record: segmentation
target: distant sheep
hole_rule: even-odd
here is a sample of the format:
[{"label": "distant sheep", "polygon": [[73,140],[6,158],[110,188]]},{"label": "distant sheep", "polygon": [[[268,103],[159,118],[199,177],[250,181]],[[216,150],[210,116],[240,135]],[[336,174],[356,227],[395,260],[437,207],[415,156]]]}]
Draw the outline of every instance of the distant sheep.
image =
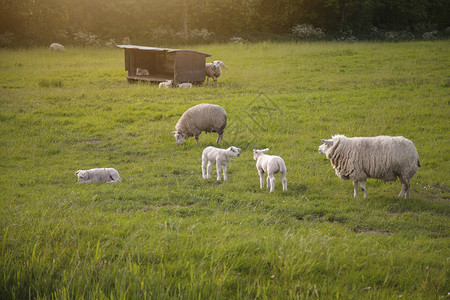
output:
[{"label": "distant sheep", "polygon": [[175,131],[173,133],[176,140],[177,144],[183,144],[186,139],[194,135],[197,145],[198,143],[198,138],[202,131],[207,132],[218,132],[217,144],[221,141],[223,136],[223,132],[227,123],[226,111],[221,107],[217,105],[202,103],[194,106],[185,111],[180,118],[175,127]]},{"label": "distant sheep", "polygon": [[192,86],[192,83],[182,83],[177,85],[179,86],[177,87],[182,88],[192,88],[193,84]]},{"label": "distant sheep", "polygon": [[410,181],[420,166],[419,157],[413,142],[401,136],[392,137],[388,136],[366,137],[358,137],[348,138],[342,135],[336,135],[328,140],[322,139],[323,144],[318,149],[319,153],[325,154],[330,161],[335,171],[336,175],[342,179],[347,180],[352,179],[354,187],[354,197],[358,197],[358,181],[363,191],[365,199],[367,197],[366,182],[367,178],[381,179],[387,181],[395,181],[398,177],[402,184],[402,188],[398,197],[409,197],[410,193]]},{"label": "distant sheep", "polygon": [[78,178],[78,183],[103,182],[112,183],[114,182],[121,181],[121,179],[117,170],[113,168],[93,168],[95,169],[83,170],[78,170],[75,174]]},{"label": "distant sheep", "polygon": [[65,47],[62,45],[58,43],[52,43],[50,46],[50,51],[65,52]]},{"label": "distant sheep", "polygon": [[221,165],[223,169],[223,177],[225,182],[227,179],[227,166],[232,157],[239,157],[239,151],[242,149],[232,146],[227,149],[220,149],[215,147],[209,146],[204,149],[202,153],[202,176],[205,180],[210,178],[210,172],[213,164],[216,164],[217,180],[221,179],[220,172],[221,174]]},{"label": "distant sheep", "polygon": [[139,76],[149,76],[150,74],[148,70],[146,69],[140,68],[136,68],[136,75]]},{"label": "distant sheep", "polygon": [[159,84],[159,88],[172,88],[173,86],[173,80],[167,80],[169,81],[162,82]]},{"label": "distant sheep", "polygon": [[264,173],[267,173],[267,188],[269,188],[272,193],[275,187],[275,179],[274,174],[280,172],[282,176],[282,183],[283,191],[287,191],[287,180],[286,176],[287,170],[284,160],[279,156],[267,155],[263,153],[270,149],[267,148],[262,150],[253,149],[253,156],[256,161],[256,166],[260,179],[260,188],[263,189],[264,187]]},{"label": "distant sheep", "polygon": [[215,85],[217,81],[217,79],[221,74],[221,68],[224,67],[222,68],[228,69],[227,68],[223,62],[221,61],[216,60],[211,63],[206,63],[205,66],[205,71],[207,78],[207,83],[209,86],[209,78],[212,77]]}]

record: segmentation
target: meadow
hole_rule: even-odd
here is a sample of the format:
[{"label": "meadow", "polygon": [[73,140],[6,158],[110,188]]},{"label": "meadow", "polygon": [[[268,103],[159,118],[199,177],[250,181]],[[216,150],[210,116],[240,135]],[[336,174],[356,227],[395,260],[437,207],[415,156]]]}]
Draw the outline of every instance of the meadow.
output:
[{"label": "meadow", "polygon": [[[450,43],[446,41],[398,43],[276,43],[199,45],[189,48],[213,54],[209,60],[222,60],[227,66],[216,86],[200,85],[190,89],[159,89],[153,84],[127,84],[123,50],[68,48],[66,53],[50,53],[48,49],[0,50],[0,299],[329,299],[446,299],[450,290],[450,176]],[[403,135],[414,142],[422,165],[411,182],[411,198],[399,200],[400,183],[368,179],[368,198],[353,198],[353,182],[338,179],[326,158],[317,151],[321,139],[335,134],[354,136]],[[198,103],[217,103],[227,111],[228,123],[220,148],[235,146],[242,149],[241,156],[232,159],[228,166],[228,181],[204,180],[201,176],[201,152],[206,146],[215,145],[217,134],[201,134],[198,146],[192,137],[181,146],[176,145],[172,132],[178,119],[186,109]],[[282,192],[278,174],[274,194],[261,189],[251,149],[270,148],[268,154],[283,156],[287,166],[288,192]],[[76,184],[75,171],[96,167],[115,167],[124,181],[114,184]]]}]

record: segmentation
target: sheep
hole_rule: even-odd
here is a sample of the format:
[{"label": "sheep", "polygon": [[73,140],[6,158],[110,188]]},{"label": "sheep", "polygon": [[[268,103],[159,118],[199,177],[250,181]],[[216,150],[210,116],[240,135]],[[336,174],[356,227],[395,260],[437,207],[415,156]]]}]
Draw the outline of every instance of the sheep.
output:
[{"label": "sheep", "polygon": [[159,88],[172,88],[173,84],[173,80],[167,80],[167,81],[159,83]]},{"label": "sheep", "polygon": [[210,76],[212,79],[213,77],[214,85],[216,85],[217,79],[221,74],[221,67],[227,69],[227,68],[223,62],[221,61],[216,60],[211,63],[206,63],[205,66],[205,71],[207,78],[207,83],[209,86],[209,80]]},{"label": "sheep", "polygon": [[272,193],[275,187],[275,179],[274,174],[280,172],[282,176],[282,183],[283,191],[287,191],[287,180],[286,176],[287,170],[284,160],[279,156],[267,155],[263,153],[269,150],[267,147],[266,149],[260,150],[253,149],[253,156],[256,161],[256,166],[260,179],[260,188],[263,189],[264,187],[264,173],[268,173],[267,182],[267,188],[269,188]]},{"label": "sheep", "polygon": [[223,137],[223,133],[227,123],[226,111],[221,106],[204,103],[193,106],[184,112],[178,121],[173,132],[177,144],[179,145],[183,144],[186,139],[192,136],[194,136],[198,145],[198,138],[202,131],[207,132],[214,132],[218,133],[217,143],[220,143]]},{"label": "sheep", "polygon": [[50,48],[50,51],[65,52],[65,47],[62,45],[58,43],[52,43],[49,48]]},{"label": "sheep", "polygon": [[394,181],[399,178],[402,184],[402,188],[398,197],[409,197],[410,193],[410,181],[420,166],[419,157],[413,142],[401,136],[395,136],[359,137],[348,138],[343,135],[336,135],[328,140],[322,139],[323,144],[319,146],[318,152],[324,154],[330,161],[338,177],[345,180],[352,179],[354,187],[354,197],[358,197],[358,181],[364,194],[364,198],[367,198],[366,179],[369,178],[381,179],[385,181]]},{"label": "sheep", "polygon": [[78,183],[89,183],[94,181],[98,182],[102,182],[113,183],[118,181],[122,181],[117,170],[113,168],[93,168],[95,169],[83,170],[79,170],[74,174],[76,175],[78,179]]},{"label": "sheep", "polygon": [[177,85],[179,86],[177,87],[182,88],[192,88],[193,84],[192,86],[192,83],[182,83]]},{"label": "sheep", "polygon": [[220,149],[215,147],[209,146],[204,149],[202,153],[202,176],[205,180],[210,178],[210,173],[212,166],[212,164],[216,163],[217,181],[221,179],[220,173],[222,165],[223,171],[223,177],[225,182],[227,179],[227,166],[232,157],[239,157],[241,149],[236,147],[232,146],[226,149]]},{"label": "sheep", "polygon": [[146,69],[140,68],[136,68],[136,75],[139,76],[149,76],[150,74],[148,70]]}]

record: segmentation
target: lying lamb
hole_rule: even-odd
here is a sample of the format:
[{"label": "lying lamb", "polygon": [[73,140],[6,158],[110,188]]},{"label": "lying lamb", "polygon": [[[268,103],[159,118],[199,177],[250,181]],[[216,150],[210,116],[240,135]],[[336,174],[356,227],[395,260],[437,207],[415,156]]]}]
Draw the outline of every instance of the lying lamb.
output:
[{"label": "lying lamb", "polygon": [[146,69],[140,68],[136,68],[136,75],[139,76],[149,76],[150,74],[148,70]]},{"label": "lying lamb", "polygon": [[213,164],[216,164],[217,176],[217,180],[221,179],[220,173],[222,165],[223,171],[223,176],[225,181],[227,180],[227,176],[226,172],[227,170],[227,166],[232,157],[239,157],[239,151],[242,149],[232,146],[227,149],[220,149],[215,147],[209,146],[204,149],[202,155],[202,176],[205,180],[210,178],[210,172]]},{"label": "lying lamb", "polygon": [[58,43],[52,43],[50,46],[50,51],[65,52],[65,47],[62,45]]},{"label": "lying lamb", "polygon": [[175,127],[175,131],[173,132],[177,144],[183,144],[186,139],[192,136],[194,136],[198,145],[198,138],[202,131],[206,132],[218,132],[217,144],[221,141],[223,136],[223,132],[227,123],[227,118],[225,110],[221,107],[217,105],[203,103],[194,106],[185,111],[180,118]]},{"label": "lying lamb", "polygon": [[217,79],[221,74],[221,67],[227,69],[227,68],[223,62],[221,61],[216,60],[211,63],[206,63],[205,66],[205,71],[207,78],[207,83],[209,86],[209,80],[210,76],[212,79],[213,77],[214,83],[216,86]]},{"label": "lying lamb", "polygon": [[272,193],[275,187],[275,179],[274,174],[280,172],[282,176],[282,181],[283,191],[287,191],[287,181],[286,177],[287,169],[284,160],[278,156],[267,155],[263,154],[270,149],[267,148],[262,150],[257,150],[253,149],[254,160],[256,160],[256,167],[258,171],[260,178],[260,188],[263,189],[264,187],[264,173],[268,173],[267,182],[267,188],[269,188]]},{"label": "lying lamb", "polygon": [[348,138],[342,135],[334,135],[332,139],[326,140],[322,139],[323,144],[318,149],[319,153],[325,154],[330,161],[334,169],[337,176],[345,180],[352,179],[354,187],[354,197],[358,197],[358,181],[363,191],[365,199],[367,197],[366,182],[367,178],[381,179],[387,181],[395,181],[398,177],[402,183],[402,187],[399,197],[408,197],[410,193],[410,181],[415,174],[420,164],[418,154],[414,145],[410,140],[400,136],[394,137],[388,136],[366,137],[358,137]]},{"label": "lying lamb", "polygon": [[193,84],[192,86],[192,83],[182,83],[177,85],[179,86],[177,87],[182,88],[192,88]]},{"label": "lying lamb", "polygon": [[111,183],[119,181],[121,181],[121,179],[117,170],[113,168],[93,168],[95,169],[83,170],[78,170],[75,174],[78,178],[78,183],[89,183],[94,181],[97,182],[104,182]]},{"label": "lying lamb", "polygon": [[169,81],[162,82],[159,84],[159,88],[172,88],[173,84],[173,80],[167,80]]}]

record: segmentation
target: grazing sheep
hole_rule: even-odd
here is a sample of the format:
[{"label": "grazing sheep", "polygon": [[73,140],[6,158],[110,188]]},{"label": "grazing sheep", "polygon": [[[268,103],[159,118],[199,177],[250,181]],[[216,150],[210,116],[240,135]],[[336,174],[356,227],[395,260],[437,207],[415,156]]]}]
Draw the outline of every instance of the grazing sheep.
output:
[{"label": "grazing sheep", "polygon": [[222,61],[215,60],[217,61],[215,61],[211,63],[206,63],[205,66],[205,71],[207,78],[207,83],[209,86],[209,79],[210,77],[213,78],[214,83],[216,86],[217,79],[221,74],[221,67],[228,69]]},{"label": "grazing sheep", "polygon": [[146,69],[140,68],[136,68],[136,75],[139,76],[149,76],[150,74],[148,70]]},{"label": "grazing sheep", "polygon": [[65,52],[65,47],[62,45],[58,43],[52,43],[50,46],[50,51]]},{"label": "grazing sheep", "polygon": [[177,87],[182,88],[192,88],[193,84],[192,86],[192,83],[182,83],[177,85],[179,86]]},{"label": "grazing sheep", "polygon": [[93,168],[95,169],[83,170],[78,170],[75,174],[78,178],[78,183],[89,183],[94,181],[99,182],[104,182],[111,183],[119,181],[121,181],[121,179],[117,170],[113,168]]},{"label": "grazing sheep", "polygon": [[267,182],[267,188],[269,188],[272,193],[275,187],[275,179],[274,174],[280,172],[282,176],[282,181],[283,191],[287,191],[287,181],[286,177],[287,169],[284,161],[281,157],[271,155],[267,155],[263,154],[270,149],[267,148],[262,150],[257,150],[253,149],[253,156],[256,161],[256,167],[258,171],[260,178],[260,188],[263,189],[264,187],[264,173],[268,173]]},{"label": "grazing sheep", "polygon": [[162,82],[159,84],[159,88],[172,88],[173,86],[173,80],[167,80],[169,81]]},{"label": "grazing sheep", "polygon": [[415,174],[420,164],[418,154],[414,145],[410,140],[400,136],[393,137],[389,136],[365,137],[358,137],[348,138],[342,135],[336,135],[328,140],[322,139],[323,144],[318,149],[319,153],[325,154],[330,161],[334,169],[337,176],[345,180],[352,179],[354,187],[354,197],[358,197],[358,181],[363,191],[365,199],[367,197],[366,182],[367,178],[381,179],[387,181],[395,181],[398,177],[402,183],[402,187],[399,197],[409,197],[410,191],[410,180]]},{"label": "grazing sheep", "polygon": [[198,143],[198,138],[202,131],[207,132],[218,132],[217,144],[221,141],[223,136],[223,132],[226,126],[227,121],[226,112],[223,108],[217,105],[202,103],[194,106],[185,111],[180,118],[175,127],[175,131],[173,133],[176,140],[177,144],[183,144],[186,139],[194,135],[197,145]]},{"label": "grazing sheep", "polygon": [[216,163],[217,176],[217,180],[221,179],[220,173],[222,165],[223,171],[224,182],[227,180],[227,176],[226,172],[227,170],[227,166],[232,157],[239,157],[239,151],[242,149],[232,146],[227,149],[220,149],[215,147],[209,146],[204,149],[202,155],[202,176],[205,180],[210,178],[210,173],[212,166],[212,164]]}]

